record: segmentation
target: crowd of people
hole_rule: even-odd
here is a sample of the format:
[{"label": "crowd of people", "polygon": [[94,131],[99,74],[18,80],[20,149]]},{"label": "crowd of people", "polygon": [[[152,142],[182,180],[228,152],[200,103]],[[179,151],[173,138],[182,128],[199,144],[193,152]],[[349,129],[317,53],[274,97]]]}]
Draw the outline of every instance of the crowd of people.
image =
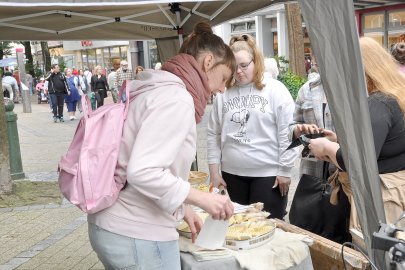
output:
[{"label": "crowd of people", "polygon": [[[30,95],[37,95],[39,103],[45,102],[49,103],[54,122],[64,122],[63,112],[65,103],[71,121],[77,120],[76,111],[82,112],[81,98],[85,94],[89,97],[92,109],[95,110],[104,104],[104,99],[111,93],[114,103],[117,103],[118,93],[124,81],[135,79],[138,74],[145,69],[141,66],[137,66],[135,72],[130,69],[126,60],[114,61],[112,70],[107,71],[100,66],[96,66],[93,71],[86,69],[65,68],[62,72],[58,64],[53,64],[47,75],[36,78],[30,74],[26,74],[26,80],[28,91]],[[15,103],[20,103],[22,94],[21,91],[22,87],[18,70],[11,71],[6,67],[2,79],[3,96],[11,100]]]}]

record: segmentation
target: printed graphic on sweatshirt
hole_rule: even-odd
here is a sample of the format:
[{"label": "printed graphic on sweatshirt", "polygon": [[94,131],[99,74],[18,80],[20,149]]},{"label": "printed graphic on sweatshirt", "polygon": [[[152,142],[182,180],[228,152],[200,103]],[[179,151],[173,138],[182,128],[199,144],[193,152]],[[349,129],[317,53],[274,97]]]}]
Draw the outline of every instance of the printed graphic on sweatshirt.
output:
[{"label": "printed graphic on sweatshirt", "polygon": [[250,95],[246,96],[236,97],[230,99],[223,104],[223,113],[231,112],[232,113],[230,121],[238,125],[239,125],[238,130],[233,134],[229,134],[234,141],[241,144],[250,144],[252,141],[251,135],[255,135],[247,132],[248,128],[248,123],[251,116],[251,111],[253,110],[264,113],[266,112],[265,107],[269,102],[268,100],[263,97],[259,95]]},{"label": "printed graphic on sweatshirt", "polygon": [[240,124],[240,126],[238,130],[233,136],[236,137],[243,137],[246,135],[247,123],[249,119],[250,115],[250,113],[249,111],[244,109],[240,112],[235,112],[232,116],[231,121],[236,123]]},{"label": "printed graphic on sweatshirt", "polygon": [[265,114],[265,106],[269,103],[268,100],[263,97],[259,95],[248,95],[250,96],[235,97],[230,99],[223,104],[223,112],[224,114],[235,109],[243,109],[256,108],[258,107],[261,112]]}]

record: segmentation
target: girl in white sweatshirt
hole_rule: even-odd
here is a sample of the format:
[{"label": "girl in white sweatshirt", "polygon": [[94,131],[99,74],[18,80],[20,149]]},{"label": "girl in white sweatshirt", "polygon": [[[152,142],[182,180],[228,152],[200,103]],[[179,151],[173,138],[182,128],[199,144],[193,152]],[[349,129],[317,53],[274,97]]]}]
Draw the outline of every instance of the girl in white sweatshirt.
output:
[{"label": "girl in white sweatshirt", "polygon": [[[283,219],[285,212],[292,168],[297,154],[297,150],[285,150],[290,143],[288,137],[288,125],[292,122],[295,105],[293,99],[285,86],[279,81],[272,79],[263,80],[264,66],[263,56],[256,45],[255,40],[249,34],[231,38],[230,46],[235,55],[236,61],[238,65],[234,85],[224,93],[218,95],[213,107],[208,125],[208,160],[210,171],[210,179],[214,186],[223,185],[227,187],[231,200],[245,205],[256,202],[263,202],[265,210],[271,213],[270,217]],[[222,177],[218,171],[221,166]]]}]

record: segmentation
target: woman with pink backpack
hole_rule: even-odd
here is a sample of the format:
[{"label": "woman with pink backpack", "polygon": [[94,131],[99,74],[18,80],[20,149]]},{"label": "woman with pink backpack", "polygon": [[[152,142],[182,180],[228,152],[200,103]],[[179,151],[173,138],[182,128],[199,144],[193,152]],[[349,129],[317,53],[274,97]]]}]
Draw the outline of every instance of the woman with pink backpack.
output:
[{"label": "woman with pink backpack", "polygon": [[163,64],[162,70],[146,70],[138,74],[137,80],[127,82],[131,102],[128,111],[128,116],[124,124],[123,133],[115,176],[127,182],[126,187],[121,191],[117,200],[113,205],[97,213],[88,215],[89,229],[89,237],[93,248],[106,269],[161,269],[180,270],[180,254],[176,226],[182,218],[188,223],[194,240],[202,225],[201,219],[195,214],[190,205],[198,206],[210,214],[215,219],[229,220],[233,213],[233,206],[229,197],[200,191],[190,187],[187,180],[191,165],[196,153],[196,124],[201,121],[208,100],[211,94],[225,91],[226,84],[231,80],[236,68],[235,58],[232,52],[222,39],[214,34],[209,23],[198,23],[180,48],[180,53]]}]

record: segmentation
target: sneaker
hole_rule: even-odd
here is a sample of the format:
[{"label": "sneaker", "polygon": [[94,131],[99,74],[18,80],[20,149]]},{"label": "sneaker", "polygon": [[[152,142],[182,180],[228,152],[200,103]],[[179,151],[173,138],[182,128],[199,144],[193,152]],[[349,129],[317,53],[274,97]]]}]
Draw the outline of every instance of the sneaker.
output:
[{"label": "sneaker", "polygon": [[70,116],[70,121],[73,121],[75,118],[72,116]]},{"label": "sneaker", "polygon": [[53,117],[54,123],[58,122],[57,121],[57,117]]},{"label": "sneaker", "polygon": [[64,118],[62,117],[58,120],[60,120],[60,122],[64,122]]}]

